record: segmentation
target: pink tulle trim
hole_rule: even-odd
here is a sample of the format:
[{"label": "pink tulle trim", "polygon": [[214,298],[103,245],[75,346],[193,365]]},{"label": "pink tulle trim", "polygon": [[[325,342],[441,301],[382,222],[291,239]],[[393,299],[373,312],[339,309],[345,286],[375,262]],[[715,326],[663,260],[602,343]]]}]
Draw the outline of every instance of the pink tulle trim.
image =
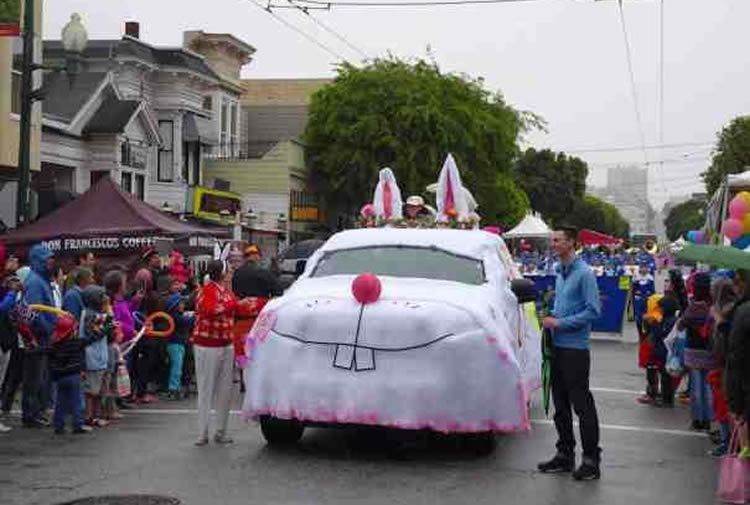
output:
[{"label": "pink tulle trim", "polygon": [[524,408],[524,417],[521,424],[504,423],[489,419],[474,423],[461,422],[451,419],[431,419],[412,421],[407,421],[387,419],[374,412],[364,412],[340,413],[322,409],[312,412],[290,409],[259,408],[250,410],[242,410],[242,416],[247,420],[256,419],[260,416],[268,415],[283,419],[294,419],[302,421],[337,424],[349,424],[377,426],[409,430],[419,430],[426,429],[438,432],[449,433],[471,433],[491,431],[508,433],[529,431],[531,427],[528,418],[528,414]]}]

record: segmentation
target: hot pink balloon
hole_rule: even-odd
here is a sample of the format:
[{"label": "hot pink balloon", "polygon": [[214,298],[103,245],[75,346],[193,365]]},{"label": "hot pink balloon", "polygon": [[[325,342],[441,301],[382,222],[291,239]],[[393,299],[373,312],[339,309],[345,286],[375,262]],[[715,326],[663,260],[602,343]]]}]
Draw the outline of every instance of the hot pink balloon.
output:
[{"label": "hot pink balloon", "polygon": [[738,220],[742,218],[748,211],[748,203],[744,199],[739,196],[735,196],[729,203],[729,213],[730,217]]},{"label": "hot pink balloon", "polygon": [[382,288],[380,280],[373,274],[368,272],[358,275],[354,280],[351,287],[354,298],[359,302],[363,304],[368,304],[376,302],[380,296]]},{"label": "hot pink balloon", "polygon": [[738,219],[732,218],[725,220],[722,226],[722,233],[732,241],[736,240],[738,238],[742,235],[743,231],[743,226],[742,222]]}]

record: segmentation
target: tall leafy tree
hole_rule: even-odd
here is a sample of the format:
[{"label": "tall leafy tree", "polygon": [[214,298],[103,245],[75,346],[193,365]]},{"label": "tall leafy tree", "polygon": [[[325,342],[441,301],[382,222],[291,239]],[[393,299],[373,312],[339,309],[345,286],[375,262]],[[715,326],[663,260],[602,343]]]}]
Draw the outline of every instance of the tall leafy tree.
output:
[{"label": "tall leafy tree", "polygon": [[583,160],[560,153],[555,153],[548,149],[540,150],[529,148],[519,157],[515,167],[515,176],[521,188],[525,191],[529,198],[531,208],[540,213],[547,222],[553,225],[565,223],[579,202],[583,199],[585,191],[585,183],[588,173],[588,166]]},{"label": "tall leafy tree", "polygon": [[665,225],[667,237],[672,241],[677,240],[680,236],[684,236],[688,231],[701,229],[705,222],[705,216],[704,212],[705,202],[695,199],[674,206],[670,209],[665,220]]},{"label": "tall leafy tree", "polygon": [[[312,95],[305,139],[312,184],[350,213],[370,199],[380,169],[387,166],[393,169],[404,194],[422,194],[426,186],[434,182],[447,154],[452,153],[456,159],[465,185],[476,196],[484,222],[513,221],[524,201],[511,181],[498,179],[498,175],[509,174],[517,151],[516,143],[521,133],[529,126],[539,124],[539,119],[531,114],[519,112],[507,104],[501,95],[485,89],[481,80],[442,72],[435,64],[419,60],[413,64],[392,58],[376,60],[361,68],[345,64],[340,66],[334,82]],[[508,187],[513,191],[510,198],[497,192]]]},{"label": "tall leafy tree", "polygon": [[719,187],[727,174],[734,174],[743,172],[750,169],[750,116],[741,116],[732,120],[718,135],[718,141],[712,159],[711,166],[702,175],[709,195],[713,194]]}]

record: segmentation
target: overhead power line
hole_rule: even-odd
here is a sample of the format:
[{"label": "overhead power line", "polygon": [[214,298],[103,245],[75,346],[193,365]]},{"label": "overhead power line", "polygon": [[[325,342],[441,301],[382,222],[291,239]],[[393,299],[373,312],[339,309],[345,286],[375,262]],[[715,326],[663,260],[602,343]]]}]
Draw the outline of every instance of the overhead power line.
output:
[{"label": "overhead power line", "polygon": [[[294,0],[288,0],[290,4],[303,13],[313,22],[324,30],[338,39],[355,52],[359,54],[364,60],[370,59],[369,55],[351,42],[345,37],[312,15],[307,8],[300,5]],[[274,8],[270,4],[268,8]]]},{"label": "overhead power line", "polygon": [[649,164],[648,154],[645,145],[646,145],[642,119],[640,111],[636,84],[632,62],[632,58],[627,29],[624,15],[623,0],[618,0],[617,6],[625,44],[627,66],[630,80],[631,91],[639,136],[640,142],[645,163]]},{"label": "overhead power line", "polygon": [[581,153],[612,152],[638,151],[643,149],[650,150],[658,150],[671,148],[692,147],[713,147],[714,143],[706,141],[708,142],[691,142],[679,143],[631,146],[613,147],[598,147],[571,149],[562,149],[561,152],[568,153]]},{"label": "overhead power line", "polygon": [[540,0],[436,0],[414,1],[409,0],[405,1],[360,1],[334,0],[330,1],[320,0],[300,0],[302,3],[315,6],[336,7],[422,7],[445,6],[452,6],[507,3],[539,1]]},{"label": "overhead power line", "polygon": [[268,7],[263,6],[262,4],[255,0],[248,0],[261,9],[267,12],[278,21],[288,28],[294,31],[318,47],[336,58],[345,62],[348,61],[343,56],[323,43],[316,39],[316,38],[290,23],[276,14]]}]

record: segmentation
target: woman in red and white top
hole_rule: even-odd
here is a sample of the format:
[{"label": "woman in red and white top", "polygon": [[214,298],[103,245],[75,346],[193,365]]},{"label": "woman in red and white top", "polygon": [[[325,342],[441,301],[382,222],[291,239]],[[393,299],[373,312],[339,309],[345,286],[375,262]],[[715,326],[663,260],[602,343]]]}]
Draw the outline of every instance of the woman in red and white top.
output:
[{"label": "woman in red and white top", "polygon": [[208,431],[212,399],[215,405],[217,428],[214,438],[215,443],[225,444],[232,443],[232,439],[226,433],[230,404],[233,364],[233,345],[232,332],[237,301],[231,289],[227,289],[224,282],[225,272],[223,262],[216,260],[208,264],[209,281],[202,288],[197,298],[196,309],[196,321],[192,337],[194,349],[198,391],[199,435],[196,445],[204,445],[208,443]]}]

